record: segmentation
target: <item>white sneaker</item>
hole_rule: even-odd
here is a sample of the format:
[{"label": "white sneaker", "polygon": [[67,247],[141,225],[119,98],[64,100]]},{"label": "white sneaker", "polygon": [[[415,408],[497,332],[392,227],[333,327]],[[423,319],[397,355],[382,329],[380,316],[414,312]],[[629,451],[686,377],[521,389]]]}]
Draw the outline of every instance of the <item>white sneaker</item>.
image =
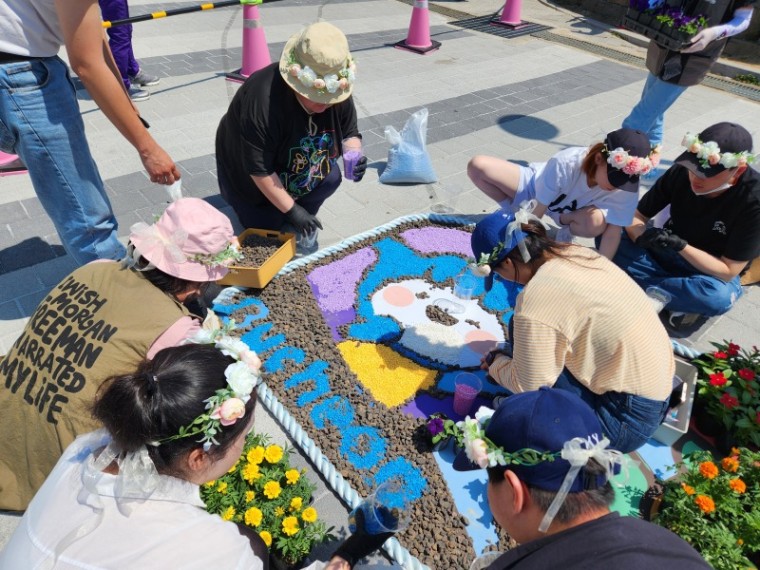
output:
[{"label": "white sneaker", "polygon": [[130,82],[136,85],[141,86],[151,86],[158,85],[160,81],[159,77],[147,74],[141,68],[135,76],[130,76]]},{"label": "white sneaker", "polygon": [[129,96],[132,101],[136,102],[143,101],[149,99],[151,95],[149,91],[140,88],[135,86],[131,86],[128,91]]}]

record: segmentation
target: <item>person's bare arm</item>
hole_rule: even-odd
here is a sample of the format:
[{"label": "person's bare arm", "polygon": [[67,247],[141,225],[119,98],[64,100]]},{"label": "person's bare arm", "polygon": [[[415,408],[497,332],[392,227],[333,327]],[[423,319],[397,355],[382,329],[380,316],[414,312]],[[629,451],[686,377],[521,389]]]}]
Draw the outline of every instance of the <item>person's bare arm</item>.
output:
[{"label": "person's bare arm", "polygon": [[258,176],[250,175],[253,181],[265,197],[279,210],[284,213],[288,212],[293,206],[295,202],[293,198],[287,192],[277,174],[272,174],[265,176]]},{"label": "person's bare arm", "polygon": [[101,16],[97,0],[54,0],[71,67],[79,77],[96,103],[111,122],[138,152],[141,159],[153,182],[169,184],[180,178],[180,174],[172,159],[154,140],[140,121],[128,97],[125,97],[123,87],[111,71],[103,52]]},{"label": "person's bare arm", "polygon": [[631,225],[627,226],[625,229],[631,241],[635,242],[638,237],[643,234],[646,229],[646,224],[649,218],[646,217],[637,210],[636,210],[634,215],[634,219]]},{"label": "person's bare arm", "polygon": [[729,259],[725,257],[717,257],[710,254],[693,246],[687,245],[684,249],[680,251],[681,256],[699,271],[725,281],[729,281],[738,275],[746,265],[748,261],[738,261]]},{"label": "person's bare arm", "polygon": [[599,249],[599,253],[611,260],[617,251],[621,240],[621,226],[608,223],[606,228],[602,234]]}]

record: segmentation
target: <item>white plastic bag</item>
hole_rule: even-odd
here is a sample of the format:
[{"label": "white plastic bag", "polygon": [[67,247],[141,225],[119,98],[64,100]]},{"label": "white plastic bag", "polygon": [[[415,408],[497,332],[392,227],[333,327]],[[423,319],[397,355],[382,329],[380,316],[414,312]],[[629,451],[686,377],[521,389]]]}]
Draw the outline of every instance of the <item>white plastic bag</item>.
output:
[{"label": "white plastic bag", "polygon": [[433,169],[431,161],[426,149],[426,137],[428,114],[427,108],[423,108],[410,116],[400,134],[393,126],[387,126],[385,130],[386,139],[391,146],[389,150],[387,165],[379,179],[381,183],[389,184],[400,183],[432,183],[437,181],[437,177]]}]

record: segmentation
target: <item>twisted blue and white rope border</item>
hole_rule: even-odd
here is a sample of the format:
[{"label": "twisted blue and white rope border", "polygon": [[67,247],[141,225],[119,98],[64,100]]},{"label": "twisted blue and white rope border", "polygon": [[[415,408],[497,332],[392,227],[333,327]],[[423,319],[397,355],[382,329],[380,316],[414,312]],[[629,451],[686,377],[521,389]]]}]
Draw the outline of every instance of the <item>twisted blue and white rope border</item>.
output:
[{"label": "twisted blue and white rope border", "polygon": [[[309,458],[315,467],[344,502],[354,508],[360,503],[362,499],[293,417],[279,401],[263,379],[256,388],[259,398],[293,440]],[[427,214],[414,214],[400,217],[380,226],[348,238],[336,244],[325,248],[305,257],[290,261],[278,273],[275,277],[288,274],[297,269],[315,261],[341,251],[363,240],[377,236],[404,223],[418,221],[428,221],[447,224],[471,225],[475,223],[471,218],[431,213]],[[393,560],[407,570],[431,570],[415,557],[394,538],[389,538],[383,547]],[[674,353],[690,360],[699,356],[700,353],[671,339]],[[217,299],[223,301],[233,293],[245,289],[229,286]]]}]

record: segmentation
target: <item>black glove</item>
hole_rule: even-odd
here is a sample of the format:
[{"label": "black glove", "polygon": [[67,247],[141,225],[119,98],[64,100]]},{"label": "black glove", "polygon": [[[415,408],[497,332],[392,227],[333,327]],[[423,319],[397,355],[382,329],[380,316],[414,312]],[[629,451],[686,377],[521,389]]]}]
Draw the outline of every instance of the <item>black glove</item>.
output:
[{"label": "black glove", "polygon": [[305,209],[295,202],[293,206],[288,212],[284,213],[292,225],[302,234],[307,234],[316,231],[317,228],[322,229],[322,225],[316,216],[311,214]]},{"label": "black glove", "polygon": [[366,172],[367,164],[367,156],[362,156],[357,162],[354,167],[353,172],[353,181],[357,182],[361,181]]},{"label": "black glove", "polygon": [[380,548],[389,537],[393,536],[394,533],[388,532],[377,534],[370,534],[365,531],[364,514],[360,508],[355,514],[356,524],[356,531],[347,539],[343,543],[332,556],[337,556],[345,560],[352,568],[360,560]]},{"label": "black glove", "polygon": [[656,242],[665,231],[663,228],[650,227],[645,230],[634,242],[636,245],[645,249],[651,249],[656,247]]},{"label": "black glove", "polygon": [[676,252],[679,252],[685,248],[688,244],[686,240],[668,230],[663,230],[663,232],[655,239],[654,244],[658,247],[665,249],[669,249]]}]

